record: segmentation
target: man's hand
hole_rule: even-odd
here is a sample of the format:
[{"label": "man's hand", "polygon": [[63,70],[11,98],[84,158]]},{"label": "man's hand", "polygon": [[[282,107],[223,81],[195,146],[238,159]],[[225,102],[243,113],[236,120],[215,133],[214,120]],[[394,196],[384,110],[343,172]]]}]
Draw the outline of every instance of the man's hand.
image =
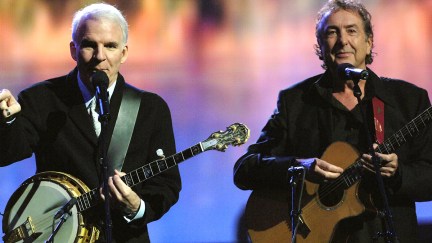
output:
[{"label": "man's hand", "polygon": [[[108,185],[110,193],[110,198],[112,205],[119,208],[127,215],[132,213],[136,213],[139,209],[141,201],[140,197],[128,186],[122,181],[120,177],[125,175],[126,173],[115,170],[115,176],[109,177],[108,181]],[[100,192],[102,199],[105,199],[101,188]]]},{"label": "man's hand", "polygon": [[[383,177],[385,177],[389,178],[394,176],[398,168],[398,157],[395,153],[387,154],[375,153],[381,160],[381,165],[380,172]],[[364,164],[367,169],[374,171],[374,165],[372,160],[372,156],[368,154],[363,154],[362,157],[365,163]]]},{"label": "man's hand", "polygon": [[0,89],[0,112],[1,110],[0,121],[3,122],[8,121],[15,114],[21,111],[21,107],[20,105],[10,91],[6,89],[2,89],[1,91]]},{"label": "man's hand", "polygon": [[336,166],[325,161],[317,158],[309,158],[305,159],[299,159],[295,160],[301,165],[306,168],[307,173],[306,176],[308,180],[318,182],[329,179],[334,179],[341,175],[342,171],[344,170],[340,167]]}]

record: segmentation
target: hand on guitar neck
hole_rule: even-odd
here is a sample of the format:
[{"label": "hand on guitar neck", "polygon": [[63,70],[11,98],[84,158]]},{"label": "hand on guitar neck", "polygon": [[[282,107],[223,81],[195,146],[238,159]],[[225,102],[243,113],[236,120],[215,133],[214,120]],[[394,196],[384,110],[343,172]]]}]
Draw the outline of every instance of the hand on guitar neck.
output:
[{"label": "hand on guitar neck", "polygon": [[[376,152],[375,154],[380,158],[381,165],[380,170],[381,175],[384,177],[388,178],[392,177],[396,174],[398,167],[398,157],[395,153],[385,154]],[[372,160],[372,156],[368,154],[363,154],[361,158],[363,162],[364,168],[369,170],[374,173],[374,165]],[[378,144],[374,144],[374,149],[378,148]]]}]

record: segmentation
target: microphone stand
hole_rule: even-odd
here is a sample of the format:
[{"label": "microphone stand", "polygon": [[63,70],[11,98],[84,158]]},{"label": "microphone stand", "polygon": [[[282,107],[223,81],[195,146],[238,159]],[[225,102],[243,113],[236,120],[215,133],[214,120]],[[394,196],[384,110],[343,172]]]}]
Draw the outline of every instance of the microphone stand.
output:
[{"label": "microphone stand", "polygon": [[366,115],[364,110],[361,104],[361,97],[362,93],[360,88],[358,84],[360,80],[355,78],[352,80],[354,84],[353,91],[354,95],[357,99],[358,104],[363,121],[364,128],[367,134],[368,146],[369,153],[371,156],[374,167],[375,175],[383,204],[384,206],[383,212],[377,214],[382,216],[384,220],[384,224],[386,232],[384,233],[378,231],[377,236],[379,237],[383,236],[386,242],[398,242],[397,237],[395,233],[392,218],[392,216],[388,202],[388,200],[384,185],[383,179],[380,174],[381,162],[381,158],[375,154],[375,149],[374,151],[370,130],[367,124]]},{"label": "microphone stand", "polygon": [[[299,224],[299,219],[301,215],[301,202],[302,196],[305,177],[305,168],[303,167],[300,168],[296,167],[290,167],[288,170],[289,174],[291,174],[290,180],[291,190],[291,214],[290,212],[291,220],[291,225],[292,233],[291,242],[294,243],[296,242],[296,237]],[[298,199],[298,203],[296,204],[295,200],[296,196],[296,192],[297,184],[299,180],[299,175],[298,171],[300,171],[302,175],[301,185],[300,192]]]},{"label": "microphone stand", "polygon": [[56,234],[57,234],[61,227],[66,221],[70,215],[70,212],[65,212],[60,218],[60,220],[51,234],[48,239],[48,240],[45,241],[45,243],[52,243],[54,242],[54,238]]},{"label": "microphone stand", "polygon": [[105,237],[107,243],[112,243],[112,225],[110,207],[110,200],[108,184],[108,180],[109,176],[108,171],[107,153],[106,138],[106,132],[109,120],[110,120],[109,103],[107,88],[106,86],[101,87],[96,85],[96,98],[99,109],[99,121],[101,124],[101,132],[98,139],[98,159],[101,167],[103,183],[102,184],[102,188],[103,194],[105,198],[104,202],[105,216]]}]

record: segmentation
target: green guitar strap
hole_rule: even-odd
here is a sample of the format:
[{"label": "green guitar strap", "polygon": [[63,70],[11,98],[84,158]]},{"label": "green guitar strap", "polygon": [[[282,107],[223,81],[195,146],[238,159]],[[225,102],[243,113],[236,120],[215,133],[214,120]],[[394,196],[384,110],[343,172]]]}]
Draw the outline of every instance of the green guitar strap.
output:
[{"label": "green guitar strap", "polygon": [[123,91],[123,95],[118,115],[113,132],[107,154],[108,168],[108,175],[114,175],[114,169],[121,170],[123,165],[130,142],[134,128],[141,101],[140,91],[130,85],[126,84]]}]

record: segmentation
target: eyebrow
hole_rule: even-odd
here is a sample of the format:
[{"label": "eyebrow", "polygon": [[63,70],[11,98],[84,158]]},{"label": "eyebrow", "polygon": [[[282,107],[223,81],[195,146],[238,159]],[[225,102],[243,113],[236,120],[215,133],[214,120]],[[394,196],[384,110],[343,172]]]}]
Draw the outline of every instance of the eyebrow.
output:
[{"label": "eyebrow", "polygon": [[[354,27],[358,28],[358,25],[356,24],[349,24],[342,27],[345,28],[350,28]],[[334,25],[330,25],[326,27],[325,30],[330,29],[335,29],[339,28],[338,26]]]},{"label": "eyebrow", "polygon": [[103,45],[107,46],[108,45],[118,47],[119,45],[119,43],[117,42],[108,42]]},{"label": "eyebrow", "polygon": [[353,27],[358,28],[358,25],[356,24],[352,24],[344,26],[344,28],[352,28]]},{"label": "eyebrow", "polygon": [[[80,43],[80,45],[91,45],[96,43],[95,41],[87,39],[88,38],[83,38]],[[105,46],[109,45],[112,46],[118,47],[120,43],[113,41],[110,42],[104,43]]]},{"label": "eyebrow", "polygon": [[82,39],[81,40],[80,45],[86,45],[93,44],[96,42],[85,38]]}]

